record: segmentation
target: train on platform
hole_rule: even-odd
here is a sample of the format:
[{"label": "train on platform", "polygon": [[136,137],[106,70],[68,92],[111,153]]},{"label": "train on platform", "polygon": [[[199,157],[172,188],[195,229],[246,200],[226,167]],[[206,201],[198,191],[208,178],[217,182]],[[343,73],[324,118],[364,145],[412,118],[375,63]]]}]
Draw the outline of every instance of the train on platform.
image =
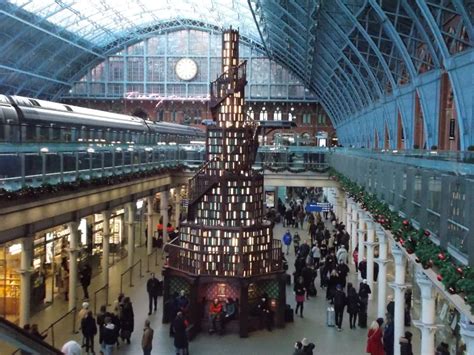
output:
[{"label": "train on platform", "polygon": [[109,112],[31,98],[19,96],[0,95],[0,142],[7,143],[46,143],[119,144],[136,144],[151,145],[159,143],[173,143],[182,144],[189,143],[194,140],[201,140],[205,138],[205,132],[196,127],[166,122],[157,122],[133,116]]}]

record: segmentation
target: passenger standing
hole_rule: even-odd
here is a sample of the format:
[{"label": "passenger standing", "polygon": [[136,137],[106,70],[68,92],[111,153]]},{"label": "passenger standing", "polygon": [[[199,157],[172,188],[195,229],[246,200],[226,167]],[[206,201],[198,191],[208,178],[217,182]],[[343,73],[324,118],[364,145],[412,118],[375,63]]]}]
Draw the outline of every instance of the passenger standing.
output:
[{"label": "passenger standing", "polygon": [[111,318],[112,314],[108,312],[107,313],[106,306],[102,305],[96,319],[97,324],[99,332],[99,343],[101,346],[102,352],[104,352],[104,348],[102,347],[103,341],[103,337],[102,333],[103,327],[105,324],[105,318],[107,317]]},{"label": "passenger standing", "polygon": [[86,317],[82,319],[81,324],[82,333],[85,341],[85,345],[86,353],[89,353],[89,348],[94,355],[94,349],[94,338],[97,333],[97,328],[96,323],[94,317],[93,319],[92,311],[88,311]]},{"label": "passenger standing", "polygon": [[393,320],[391,316],[387,314],[387,320],[383,333],[383,343],[384,347],[385,355],[393,355],[394,353],[394,325]]},{"label": "passenger standing", "polygon": [[130,339],[134,329],[134,316],[133,307],[129,297],[124,297],[123,304],[121,314],[120,322],[121,326],[121,337],[123,341],[127,341],[128,344],[130,344]]},{"label": "passenger standing", "polygon": [[181,311],[177,313],[176,317],[172,323],[174,334],[174,344],[176,352],[176,355],[188,355],[189,352],[188,347],[188,341],[186,331],[187,326],[182,312]]},{"label": "passenger standing", "polygon": [[412,333],[408,331],[406,331],[405,334],[405,336],[400,338],[399,345],[400,343],[400,355],[413,355],[411,340],[412,340]]},{"label": "passenger standing", "polygon": [[295,255],[296,257],[299,251],[300,243],[301,239],[298,233],[299,232],[295,232],[294,239],[293,237],[293,242]]},{"label": "passenger standing", "polygon": [[117,333],[115,325],[112,322],[111,318],[107,317],[105,319],[105,323],[102,330],[103,343],[104,355],[112,355],[114,347],[118,340],[117,339]]},{"label": "passenger standing", "polygon": [[366,352],[372,355],[384,355],[384,351],[382,341],[382,331],[381,326],[383,323],[383,319],[379,318],[375,321],[373,321],[368,332],[368,335]]},{"label": "passenger standing", "polygon": [[155,277],[155,273],[152,272],[150,275],[150,279],[147,282],[147,290],[149,298],[149,310],[148,315],[151,315],[154,305],[154,310],[156,313],[157,309],[157,300],[161,286],[160,281]]},{"label": "passenger standing", "polygon": [[296,282],[294,288],[296,305],[295,312],[296,315],[300,309],[300,317],[303,318],[303,312],[305,297],[306,291],[306,287],[305,289],[303,278],[300,276],[297,283]]},{"label": "passenger standing", "polygon": [[335,320],[338,332],[342,330],[342,325],[344,309],[346,305],[347,301],[346,296],[343,290],[341,285],[338,284],[336,287],[336,290],[334,294],[333,300],[335,315]]},{"label": "passenger standing", "polygon": [[142,339],[142,344],[143,354],[146,355],[151,355],[154,331],[150,326],[150,322],[147,318],[145,321]]},{"label": "passenger standing", "polygon": [[347,311],[349,315],[350,328],[355,330],[356,326],[357,315],[359,311],[360,302],[359,301],[359,297],[355,289],[352,284],[353,283],[348,283],[347,288]]},{"label": "passenger standing", "polygon": [[90,265],[86,263],[83,267],[79,274],[80,282],[82,286],[84,295],[84,299],[88,300],[89,299],[88,288],[91,282],[92,272],[91,266]]}]

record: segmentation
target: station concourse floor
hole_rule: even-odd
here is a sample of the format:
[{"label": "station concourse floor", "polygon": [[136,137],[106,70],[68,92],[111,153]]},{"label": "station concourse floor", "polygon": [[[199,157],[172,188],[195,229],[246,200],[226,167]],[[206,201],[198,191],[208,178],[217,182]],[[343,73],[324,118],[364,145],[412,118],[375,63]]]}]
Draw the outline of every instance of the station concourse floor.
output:
[{"label": "station concourse floor", "polygon": [[[333,327],[326,327],[326,315],[327,303],[325,299],[326,290],[319,287],[319,273],[315,283],[318,291],[317,297],[310,298],[304,305],[304,318],[295,315],[294,323],[286,323],[285,328],[274,328],[272,332],[265,330],[250,333],[248,338],[242,339],[237,334],[209,335],[202,331],[189,345],[190,354],[203,355],[276,355],[293,354],[295,342],[305,337],[316,345],[314,354],[323,355],[350,355],[365,354],[367,329],[350,329],[347,311],[344,312],[343,329],[340,333]],[[130,345],[122,344],[113,354],[128,355],[142,354],[141,339],[143,331],[143,324],[148,315],[148,296],[146,290],[146,282],[148,278],[146,271],[146,247],[136,248],[136,260],[143,256],[143,278],[139,278],[137,272],[134,278],[134,287],[130,288],[124,280],[124,293],[131,298],[135,315],[135,326]],[[152,354],[174,354],[173,338],[169,337],[169,324],[161,324],[162,308],[161,296],[158,300],[158,311],[149,317],[154,333]],[[32,317],[31,323],[37,323],[41,332],[52,322],[67,312],[67,303],[61,299],[56,299],[53,304]],[[73,339],[81,343],[82,335],[71,333],[72,319],[65,319],[55,331],[56,347],[61,348],[66,341]],[[120,273],[127,268],[127,259],[125,258],[110,268],[110,281],[111,285],[109,303],[112,304],[119,292]],[[369,301],[368,316],[368,326],[376,318],[377,300],[376,285],[373,291],[373,300]],[[154,257],[150,267],[161,279],[162,251],[158,250],[159,265],[154,267]],[[100,275],[94,278],[88,293],[92,296],[98,288],[102,286]],[[293,285],[287,287],[287,303],[295,308]],[[286,230],[280,223],[274,227],[274,238],[280,239]],[[294,270],[294,251],[292,246],[288,258],[290,275]],[[348,277],[348,282],[358,285],[357,277],[351,264],[351,271]],[[305,230],[297,229],[303,241],[309,237],[305,222]],[[82,289],[78,288],[78,310],[82,302]],[[98,336],[95,336],[95,352],[99,354]],[[414,353],[417,354],[419,339],[414,339]],[[293,234],[296,229],[289,228]]]}]

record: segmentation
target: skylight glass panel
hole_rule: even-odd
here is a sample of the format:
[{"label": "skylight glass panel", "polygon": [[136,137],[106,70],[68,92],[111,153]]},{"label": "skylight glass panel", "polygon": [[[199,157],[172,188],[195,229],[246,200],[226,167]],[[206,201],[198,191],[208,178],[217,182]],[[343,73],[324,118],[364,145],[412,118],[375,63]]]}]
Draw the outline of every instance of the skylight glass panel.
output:
[{"label": "skylight glass panel", "polygon": [[123,36],[140,28],[172,20],[179,20],[183,21],[194,20],[221,27],[230,27],[239,28],[241,34],[260,43],[257,27],[254,22],[247,0],[105,0],[58,0],[54,1],[48,0],[10,0],[10,2],[40,17],[44,17],[46,21],[63,28],[96,45],[102,46],[118,39]]}]

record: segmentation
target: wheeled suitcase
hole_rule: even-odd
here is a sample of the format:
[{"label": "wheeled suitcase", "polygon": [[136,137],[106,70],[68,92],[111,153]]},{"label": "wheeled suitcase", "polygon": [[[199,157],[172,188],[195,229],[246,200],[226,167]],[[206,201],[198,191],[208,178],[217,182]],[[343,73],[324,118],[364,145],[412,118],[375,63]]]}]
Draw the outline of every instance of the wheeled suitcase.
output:
[{"label": "wheeled suitcase", "polygon": [[365,312],[359,312],[358,319],[358,324],[360,328],[367,328],[367,313]]},{"label": "wheeled suitcase", "polygon": [[335,312],[334,307],[330,306],[327,309],[327,326],[330,327],[334,327],[335,325]]},{"label": "wheeled suitcase", "polygon": [[317,295],[317,290],[314,284],[315,283],[311,283],[309,286],[308,291],[308,295],[312,297],[316,297]]},{"label": "wheeled suitcase", "polygon": [[294,320],[294,312],[290,305],[287,304],[285,310],[285,322],[293,322]]}]

